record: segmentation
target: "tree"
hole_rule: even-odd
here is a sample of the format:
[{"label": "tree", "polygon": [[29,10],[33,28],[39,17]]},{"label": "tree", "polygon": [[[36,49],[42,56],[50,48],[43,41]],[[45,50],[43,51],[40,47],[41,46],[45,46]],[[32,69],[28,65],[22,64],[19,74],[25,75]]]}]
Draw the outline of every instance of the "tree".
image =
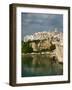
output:
[{"label": "tree", "polygon": [[29,45],[29,42],[23,42],[22,40],[22,53],[29,53],[33,52],[33,48]]}]

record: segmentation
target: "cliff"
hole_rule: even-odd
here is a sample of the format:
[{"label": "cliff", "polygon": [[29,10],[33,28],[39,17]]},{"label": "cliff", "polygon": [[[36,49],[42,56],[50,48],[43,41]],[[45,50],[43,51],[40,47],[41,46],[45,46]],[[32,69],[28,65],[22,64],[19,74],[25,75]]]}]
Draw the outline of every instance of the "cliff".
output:
[{"label": "cliff", "polygon": [[56,57],[57,58],[59,62],[63,62],[63,33],[61,32],[38,32],[40,33],[36,33],[32,35],[27,37],[28,38],[25,37],[24,41],[27,42],[29,42],[29,44],[33,49],[33,53],[47,54],[51,54],[52,57]]}]

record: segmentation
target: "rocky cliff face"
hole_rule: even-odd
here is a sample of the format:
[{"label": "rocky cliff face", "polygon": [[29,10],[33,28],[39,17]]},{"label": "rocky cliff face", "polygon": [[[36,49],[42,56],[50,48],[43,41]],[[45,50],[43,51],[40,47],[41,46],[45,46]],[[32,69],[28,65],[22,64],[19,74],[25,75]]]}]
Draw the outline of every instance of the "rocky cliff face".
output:
[{"label": "rocky cliff face", "polygon": [[[35,34],[30,36],[30,39],[28,36],[27,40],[25,36],[24,42],[26,39],[26,43],[28,40],[30,45],[33,49],[33,51],[37,51],[48,52],[50,51],[54,52],[54,56],[56,56],[56,58],[60,61],[58,62],[63,62],[63,33],[61,32],[40,32],[42,33],[38,32],[40,33],[35,33]],[[53,50],[54,50],[55,51],[53,51]]]},{"label": "rocky cliff face", "polygon": [[49,40],[41,40],[37,43],[33,41],[34,42],[30,42],[31,47],[32,45],[33,51],[36,51],[44,49],[50,49],[51,44]]}]

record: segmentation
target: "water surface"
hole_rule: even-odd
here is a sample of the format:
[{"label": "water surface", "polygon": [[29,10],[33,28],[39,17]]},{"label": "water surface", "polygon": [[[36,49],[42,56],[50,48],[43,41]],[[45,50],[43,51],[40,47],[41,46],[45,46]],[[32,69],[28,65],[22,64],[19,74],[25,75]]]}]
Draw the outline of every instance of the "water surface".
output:
[{"label": "water surface", "polygon": [[43,54],[45,55],[37,54],[39,55],[35,54],[37,55],[26,54],[28,55],[22,55],[22,71],[21,75],[22,77],[26,77],[39,76],[46,76],[59,75],[63,75],[63,64],[61,64],[57,61],[53,61],[53,59],[48,55]]}]

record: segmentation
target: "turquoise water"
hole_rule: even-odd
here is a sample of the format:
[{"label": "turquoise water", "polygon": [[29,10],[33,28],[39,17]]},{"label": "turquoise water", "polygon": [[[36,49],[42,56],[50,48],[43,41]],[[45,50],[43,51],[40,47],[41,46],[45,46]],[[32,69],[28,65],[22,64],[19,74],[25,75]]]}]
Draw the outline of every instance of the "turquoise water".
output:
[{"label": "turquoise water", "polygon": [[21,76],[23,77],[27,77],[40,76],[45,76],[58,75],[63,75],[63,64],[61,64],[57,61],[55,61],[48,55],[40,55],[42,54],[38,55],[34,55],[28,54],[26,55],[22,55],[22,66],[21,70],[22,70]]}]

